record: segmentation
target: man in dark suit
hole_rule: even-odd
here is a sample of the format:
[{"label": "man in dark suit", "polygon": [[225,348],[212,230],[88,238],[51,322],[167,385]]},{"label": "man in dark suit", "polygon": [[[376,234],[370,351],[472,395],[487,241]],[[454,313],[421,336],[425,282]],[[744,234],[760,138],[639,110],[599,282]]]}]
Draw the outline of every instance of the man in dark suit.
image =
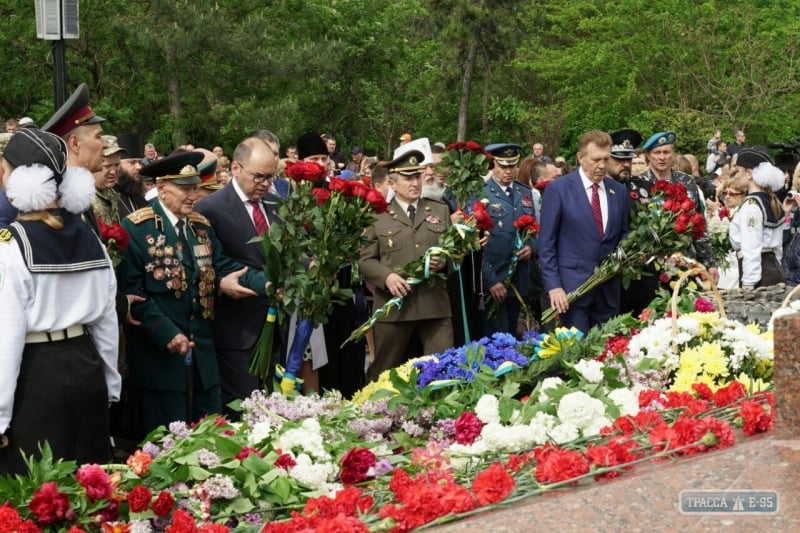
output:
[{"label": "man in dark suit", "polygon": [[[376,380],[383,371],[404,364],[412,354],[408,353],[410,341],[416,337],[421,341],[424,354],[440,353],[453,346],[453,330],[450,303],[445,280],[437,279],[432,286],[426,282],[412,287],[395,269],[421,257],[428,248],[437,244],[440,236],[451,224],[447,204],[421,197],[421,182],[424,154],[412,146],[407,150],[404,145],[395,152],[395,159],[387,164],[389,182],[396,193],[386,212],[378,215],[375,222],[367,231],[367,243],[362,249],[359,265],[364,278],[375,286],[375,309],[379,308],[393,297],[404,297],[403,305],[377,321],[374,330],[376,351],[375,360],[368,369],[368,380]],[[431,263],[432,270],[439,270],[446,267],[445,259],[433,257]]]},{"label": "man in dark suit", "polygon": [[620,302],[620,279],[612,279],[570,305],[566,296],[590,277],[594,270],[617,246],[628,233],[629,222],[626,187],[606,176],[612,142],[609,134],[599,131],[589,131],[580,138],[577,155],[579,169],[550,183],[543,198],[539,248],[543,282],[553,308],[560,314],[562,323],[568,327],[574,326],[585,333],[592,327],[618,314]]},{"label": "man in dark suit", "polygon": [[[247,243],[254,237],[269,230],[269,226],[278,222],[278,209],[277,198],[268,192],[277,168],[278,158],[273,149],[261,138],[249,137],[240,142],[234,152],[231,166],[232,182],[196,204],[195,210],[210,221],[221,244],[225,255],[247,266],[250,270],[262,271],[264,264],[260,243]],[[265,320],[268,308],[268,299],[257,296],[235,300],[223,296],[216,298],[214,328],[214,338],[219,364],[223,412],[234,418],[238,415],[226,406],[232,401],[245,398],[262,386],[258,378],[248,372],[249,361]],[[275,350],[283,345],[276,333]]]}]

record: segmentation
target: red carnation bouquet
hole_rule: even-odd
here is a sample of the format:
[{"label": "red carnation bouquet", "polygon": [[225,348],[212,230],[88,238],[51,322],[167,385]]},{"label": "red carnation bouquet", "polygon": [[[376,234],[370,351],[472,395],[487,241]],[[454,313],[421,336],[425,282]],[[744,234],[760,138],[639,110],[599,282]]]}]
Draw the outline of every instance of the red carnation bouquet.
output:
[{"label": "red carnation bouquet", "polygon": [[[522,215],[512,223],[517,230],[515,246],[510,259],[509,267],[503,280],[503,285],[507,288],[512,287],[516,296],[524,310],[527,305],[522,297],[516,289],[511,283],[511,279],[516,271],[519,261],[519,253],[532,237],[538,235],[540,227],[533,216],[529,215]],[[491,298],[488,316],[491,320],[495,317],[499,309],[500,303]]]},{"label": "red carnation bouquet", "polygon": [[[620,243],[616,250],[605,259],[585,282],[567,295],[570,304],[617,275],[621,276],[623,287],[627,288],[633,279],[640,279],[644,265],[659,257],[668,256],[677,251],[689,248],[693,239],[703,237],[705,230],[705,220],[703,214],[699,212],[682,184],[659,179],[653,186],[651,200],[645,203],[639,203],[631,215],[630,232]],[[556,317],[556,311],[551,307],[542,314],[542,323],[546,323]]]},{"label": "red carnation bouquet", "polygon": [[115,267],[123,260],[121,252],[127,248],[129,241],[129,236],[119,223],[108,225],[103,222],[100,217],[96,217],[97,223],[101,233],[101,239],[106,248],[113,265]]},{"label": "red carnation bouquet", "polygon": [[[282,377],[282,386],[287,394],[294,388],[304,352],[314,328],[325,323],[335,304],[352,298],[352,290],[340,288],[336,279],[339,269],[355,261],[364,240],[364,230],[373,223],[376,214],[386,211],[387,202],[380,192],[357,181],[350,181],[335,177],[329,179],[328,188],[314,186],[327,176],[327,170],[315,162],[288,163],[286,173],[295,183],[295,189],[286,202],[279,206],[280,224],[272,225],[269,233],[259,238],[266,261],[265,271],[274,288],[280,287],[283,291],[281,311],[288,316],[296,312],[298,317],[296,334],[288,355],[286,368]],[[274,334],[276,309],[272,308],[251,362],[250,372],[264,379],[268,376],[271,353],[271,339]]]}]

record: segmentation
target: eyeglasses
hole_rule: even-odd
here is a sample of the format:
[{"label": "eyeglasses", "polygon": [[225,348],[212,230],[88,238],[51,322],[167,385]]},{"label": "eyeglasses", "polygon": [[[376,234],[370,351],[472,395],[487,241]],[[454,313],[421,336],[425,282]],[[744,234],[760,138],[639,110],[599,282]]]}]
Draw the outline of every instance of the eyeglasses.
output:
[{"label": "eyeglasses", "polygon": [[254,182],[258,184],[262,183],[266,181],[271,181],[276,176],[272,175],[268,175],[253,173],[247,170],[242,163],[237,161],[238,166],[239,165],[240,169],[244,171]]}]

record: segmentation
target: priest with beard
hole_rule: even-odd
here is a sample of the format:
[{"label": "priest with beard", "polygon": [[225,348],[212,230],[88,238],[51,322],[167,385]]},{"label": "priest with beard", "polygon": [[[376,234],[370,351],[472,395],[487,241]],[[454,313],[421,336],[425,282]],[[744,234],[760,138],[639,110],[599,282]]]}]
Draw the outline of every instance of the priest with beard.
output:
[{"label": "priest with beard", "polygon": [[121,159],[117,175],[117,180],[114,188],[119,194],[119,199],[118,206],[120,217],[124,218],[135,211],[148,205],[144,195],[145,191],[139,173],[142,167],[141,158],[135,154],[131,157]]}]

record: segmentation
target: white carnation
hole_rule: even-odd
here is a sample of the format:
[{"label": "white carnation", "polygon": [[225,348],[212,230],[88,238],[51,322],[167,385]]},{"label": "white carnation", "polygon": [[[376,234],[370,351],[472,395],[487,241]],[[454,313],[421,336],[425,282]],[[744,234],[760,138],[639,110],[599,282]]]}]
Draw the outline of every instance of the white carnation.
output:
[{"label": "white carnation", "polygon": [[268,421],[260,421],[250,428],[250,430],[247,436],[248,442],[252,447],[259,444],[266,439],[270,435],[272,428]]},{"label": "white carnation", "polygon": [[558,420],[553,416],[543,412],[537,412],[531,421],[529,425],[531,427],[533,439],[536,445],[544,445],[549,439],[549,433],[555,426]]},{"label": "white carnation", "polygon": [[557,410],[557,415],[562,422],[574,425],[580,429],[584,429],[592,426],[597,418],[605,416],[605,406],[599,399],[593,398],[586,393],[581,391],[577,391],[564,396],[559,403]]},{"label": "white carnation", "polygon": [[638,396],[631,389],[623,388],[619,388],[611,391],[608,396],[620,409],[620,416],[636,415],[639,411]]},{"label": "white carnation", "polygon": [[575,440],[579,437],[579,429],[574,425],[570,423],[562,423],[552,428],[549,432],[549,437],[558,444],[563,444],[571,442]]},{"label": "white carnation", "polygon": [[306,454],[299,454],[296,459],[296,465],[290,469],[290,476],[295,479],[304,486],[314,489],[323,489],[326,485],[328,481],[332,479],[337,470],[334,464],[325,462],[313,463],[310,457]]},{"label": "white carnation", "polygon": [[575,364],[574,368],[588,383],[599,383],[603,380],[604,376],[602,372],[603,364],[598,361],[584,359]]},{"label": "white carnation", "polygon": [[558,377],[548,377],[543,380],[541,384],[540,394],[538,400],[541,403],[547,401],[549,397],[546,391],[550,389],[554,389],[563,384],[564,383],[562,379]]},{"label": "white carnation", "polygon": [[582,430],[584,437],[591,437],[595,436],[599,434],[601,429],[612,424],[611,420],[605,416],[601,416],[593,420],[591,424]]},{"label": "white carnation", "polygon": [[493,422],[500,422],[499,409],[499,401],[495,396],[486,394],[479,399],[474,410],[476,415],[485,425]]}]

